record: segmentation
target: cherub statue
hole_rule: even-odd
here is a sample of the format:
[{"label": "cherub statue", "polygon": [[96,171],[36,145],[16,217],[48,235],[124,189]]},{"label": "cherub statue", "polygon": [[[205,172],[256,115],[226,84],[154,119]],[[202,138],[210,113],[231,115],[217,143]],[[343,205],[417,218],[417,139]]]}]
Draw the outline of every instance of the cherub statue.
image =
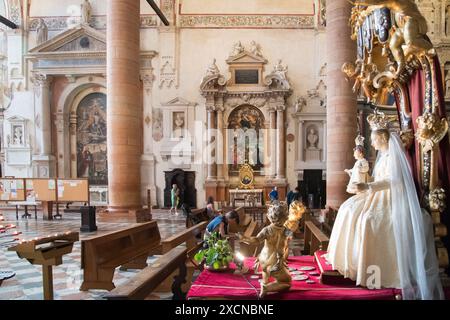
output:
[{"label": "cherub statue", "polygon": [[300,221],[306,211],[306,207],[302,202],[298,201],[293,201],[289,207],[289,214],[288,219],[284,224],[286,235],[288,240],[286,244],[284,256],[285,260],[287,260],[289,253],[289,241],[292,240],[294,232],[296,232],[299,226]]},{"label": "cherub statue", "polygon": [[241,41],[238,41],[238,42],[234,44],[233,49],[233,50],[230,54],[230,56],[235,56],[243,52],[244,51],[244,47],[242,46]]},{"label": "cherub statue", "polygon": [[[264,241],[264,246],[255,264],[256,269],[261,267],[262,271],[262,278],[260,298],[265,297],[270,292],[278,292],[288,290],[291,286],[292,279],[287,268],[287,263],[285,255],[285,250],[287,243],[286,228],[284,225],[288,218],[288,212],[286,204],[276,202],[268,208],[267,216],[271,224],[266,227],[255,237],[248,237],[238,234],[239,239],[250,244],[257,245]],[[271,276],[276,281],[270,282]]]},{"label": "cherub statue", "polygon": [[262,57],[261,49],[259,44],[258,44],[254,41],[252,41],[250,45],[250,52],[255,55],[261,57]]},{"label": "cherub statue", "polygon": [[364,12],[362,18],[368,15],[373,11],[384,7],[390,9],[395,18],[395,23],[397,27],[391,37],[389,45],[391,51],[397,64],[397,69],[394,76],[397,77],[403,72],[406,66],[406,58],[410,55],[425,53],[429,53],[433,46],[426,36],[428,29],[427,22],[419,10],[415,2],[411,0],[356,0],[354,4],[357,5],[369,6]]},{"label": "cherub statue", "polygon": [[360,134],[355,140],[356,147],[354,149],[354,156],[356,160],[353,169],[346,169],[345,172],[350,175],[350,180],[347,188],[347,192],[352,194],[356,194],[359,192],[357,186],[358,184],[365,183],[369,183],[369,162],[365,159],[364,150],[364,138]]}]

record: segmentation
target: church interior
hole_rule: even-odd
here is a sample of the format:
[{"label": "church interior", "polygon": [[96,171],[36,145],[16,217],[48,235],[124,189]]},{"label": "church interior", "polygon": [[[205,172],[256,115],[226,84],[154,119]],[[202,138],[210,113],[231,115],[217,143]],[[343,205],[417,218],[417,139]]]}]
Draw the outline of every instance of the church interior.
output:
[{"label": "church interior", "polygon": [[105,0],[0,0],[0,300],[237,300],[262,299],[285,300],[449,300],[450,154],[450,0]]}]

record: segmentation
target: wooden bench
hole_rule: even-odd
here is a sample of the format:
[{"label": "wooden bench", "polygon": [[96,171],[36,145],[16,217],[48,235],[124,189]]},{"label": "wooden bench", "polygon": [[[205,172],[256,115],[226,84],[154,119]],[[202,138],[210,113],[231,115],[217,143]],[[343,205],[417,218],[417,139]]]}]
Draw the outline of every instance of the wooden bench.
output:
[{"label": "wooden bench", "polygon": [[122,266],[122,269],[144,269],[147,265],[146,261],[152,250],[160,245],[160,233],[156,221],[141,224],[122,230],[95,237],[81,242],[81,264],[84,274],[83,282],[80,290],[85,291],[91,289],[98,289],[111,290],[115,288],[113,281],[114,272],[118,266]]},{"label": "wooden bench", "polygon": [[158,286],[178,269],[180,269],[180,272],[172,285],[172,291],[174,294],[175,299],[182,299],[183,295],[181,292],[180,286],[184,281],[186,273],[185,260],[186,262],[187,248],[177,247],[162,256],[151,266],[145,268],[135,276],[124,284],[114,289],[108,294],[104,296],[105,299],[110,300],[145,300]]},{"label": "wooden bench", "polygon": [[[257,256],[259,252],[262,248],[262,245],[254,245],[240,240],[239,243],[239,251],[246,257],[248,257]],[[244,234],[245,237],[249,238],[257,235],[261,228],[255,220],[252,220],[245,231]]]},{"label": "wooden bench", "polygon": [[[206,228],[208,222],[203,222],[180,233],[161,241],[161,250],[163,254],[156,262],[144,269],[135,276],[122,285],[113,290],[105,298],[109,300],[141,300],[147,298],[153,291],[160,292],[167,292],[172,291],[175,299],[184,299],[184,294],[191,285],[194,269],[198,267],[189,261],[202,246],[202,241],[196,238],[197,235],[201,235]],[[185,243],[186,247],[180,246]],[[177,275],[177,268],[179,271]]]},{"label": "wooden bench", "polygon": [[[201,267],[196,264],[194,260],[195,255],[203,246],[203,235],[209,222],[203,222],[192,227],[173,236],[168,238],[161,241],[161,251],[163,255],[169,252],[173,249],[183,244],[185,244],[187,251],[186,260],[187,273],[186,278],[187,276],[186,282],[183,286],[186,292],[190,287],[195,269],[201,269]],[[171,285],[170,277],[165,282],[160,285],[156,291],[161,292],[169,292]]]},{"label": "wooden bench", "polygon": [[328,247],[329,239],[314,223],[312,220],[305,222],[304,243],[304,253],[309,255],[313,255],[316,251],[320,250],[322,251],[326,251]]},{"label": "wooden bench", "polygon": [[210,219],[207,213],[207,209],[206,208],[203,208],[199,209],[194,209],[187,212],[186,221],[186,228],[189,228],[201,222],[209,221]]}]

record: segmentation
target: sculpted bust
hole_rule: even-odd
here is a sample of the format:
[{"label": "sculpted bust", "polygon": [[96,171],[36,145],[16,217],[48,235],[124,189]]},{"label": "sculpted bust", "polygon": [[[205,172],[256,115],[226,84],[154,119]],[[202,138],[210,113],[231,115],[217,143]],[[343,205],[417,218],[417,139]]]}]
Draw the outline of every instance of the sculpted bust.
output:
[{"label": "sculpted bust", "polygon": [[317,149],[317,146],[319,138],[314,128],[311,128],[309,133],[307,137],[308,143],[308,149]]}]

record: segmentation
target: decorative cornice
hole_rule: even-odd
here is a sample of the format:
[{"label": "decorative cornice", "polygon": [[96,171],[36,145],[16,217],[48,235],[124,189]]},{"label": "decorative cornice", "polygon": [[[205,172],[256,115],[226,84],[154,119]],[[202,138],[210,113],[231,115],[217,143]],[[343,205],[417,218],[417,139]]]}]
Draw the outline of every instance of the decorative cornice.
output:
[{"label": "decorative cornice", "polygon": [[183,28],[256,28],[279,29],[314,29],[314,15],[182,15],[180,17],[180,27]]},{"label": "decorative cornice", "polygon": [[[58,16],[52,17],[31,17],[30,30],[32,31],[36,31],[39,18],[42,18],[47,26],[49,31],[59,31],[68,29],[69,27],[68,21],[71,19],[77,19],[77,22],[81,23],[81,17]],[[141,15],[141,28],[144,29],[149,28],[153,28],[157,27],[157,15]],[[92,17],[92,24],[93,28],[102,30],[106,29],[107,18],[106,15],[98,15]]]}]

